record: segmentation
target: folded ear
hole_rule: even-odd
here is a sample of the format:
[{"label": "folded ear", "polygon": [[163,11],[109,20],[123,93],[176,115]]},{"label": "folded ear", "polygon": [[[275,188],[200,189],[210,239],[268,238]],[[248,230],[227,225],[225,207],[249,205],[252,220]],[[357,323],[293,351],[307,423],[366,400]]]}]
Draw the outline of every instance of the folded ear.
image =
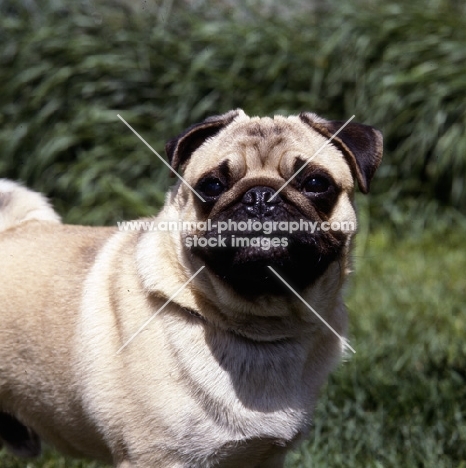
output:
[{"label": "folded ear", "polygon": [[235,118],[244,113],[241,109],[233,110],[221,115],[212,116],[199,123],[193,125],[176,137],[170,140],[166,143],[165,150],[170,163],[173,168],[177,170],[188,160],[195,150],[201,146],[208,138],[213,136],[232,122]]},{"label": "folded ear", "polygon": [[[342,152],[350,167],[354,177],[357,179],[360,190],[365,194],[369,192],[370,183],[382,159],[383,147],[383,138],[381,132],[373,127],[367,125],[349,122],[333,139],[331,143],[335,146]],[[343,121],[328,121],[312,113],[304,112],[299,116],[302,121],[307,124],[322,135],[329,139],[346,123]]]}]

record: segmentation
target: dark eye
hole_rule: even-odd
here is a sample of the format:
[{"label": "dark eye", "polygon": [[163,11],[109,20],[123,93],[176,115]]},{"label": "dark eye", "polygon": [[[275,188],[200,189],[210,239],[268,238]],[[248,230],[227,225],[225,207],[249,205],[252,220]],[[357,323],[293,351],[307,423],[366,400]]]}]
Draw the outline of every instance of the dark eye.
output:
[{"label": "dark eye", "polygon": [[203,179],[198,186],[198,189],[201,193],[201,195],[205,195],[206,197],[213,198],[218,197],[225,189],[224,185],[218,178],[210,177],[209,178]]},{"label": "dark eye", "polygon": [[307,193],[322,193],[327,191],[330,187],[330,183],[327,178],[320,176],[311,176],[305,180],[302,186],[302,190]]}]

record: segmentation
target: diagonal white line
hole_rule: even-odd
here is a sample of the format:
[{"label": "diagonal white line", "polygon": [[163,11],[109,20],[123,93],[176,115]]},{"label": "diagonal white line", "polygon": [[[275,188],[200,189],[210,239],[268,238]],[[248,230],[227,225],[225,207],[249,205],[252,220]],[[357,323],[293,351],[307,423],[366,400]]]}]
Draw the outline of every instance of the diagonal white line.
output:
[{"label": "diagonal white line", "polygon": [[350,117],[340,129],[318,149],[314,155],[307,160],[305,164],[300,167],[269,199],[269,203],[272,200],[296,177],[309,163],[313,159],[337,136],[350,122],[356,115]]},{"label": "diagonal white line", "polygon": [[324,323],[339,339],[342,343],[343,347],[348,347],[353,353],[357,353],[348,343],[346,339],[338,334],[331,325],[327,322],[316,312],[314,308],[307,303],[276,271],[270,266],[267,267],[287,286],[305,305]]},{"label": "diagonal white line", "polygon": [[125,347],[129,345],[131,341],[139,335],[142,331],[158,314],[160,312],[182,291],[201,271],[206,267],[201,265],[201,268],[184,283],[165,303],[145,322],[126,342],[123,346],[120,347],[116,354],[120,354],[120,353]]},{"label": "diagonal white line", "polygon": [[165,164],[184,184],[203,202],[206,202],[203,198],[184,178],[174,169],[165,161],[165,159],[160,156],[158,152],[153,149],[144,139],[144,138],[137,133],[126,121],[126,120],[118,114],[117,115],[120,119],[145,145]]}]

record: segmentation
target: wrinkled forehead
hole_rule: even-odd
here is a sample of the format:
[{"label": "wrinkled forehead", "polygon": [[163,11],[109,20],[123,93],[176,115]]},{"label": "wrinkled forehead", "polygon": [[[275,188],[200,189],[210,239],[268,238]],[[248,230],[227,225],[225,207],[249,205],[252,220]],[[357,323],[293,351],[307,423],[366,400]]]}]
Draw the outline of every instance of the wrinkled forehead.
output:
[{"label": "wrinkled forehead", "polygon": [[343,154],[323,136],[295,116],[286,117],[276,116],[272,118],[242,118],[235,121],[221,131],[214,137],[206,141],[193,155],[189,168],[193,171],[193,175],[200,175],[228,160],[231,170],[242,172],[236,175],[242,178],[249,170],[259,174],[270,175],[289,175],[294,169],[297,159],[306,160],[311,159],[312,164],[324,168],[340,181],[343,186],[353,187],[353,181],[349,167],[344,158]]}]

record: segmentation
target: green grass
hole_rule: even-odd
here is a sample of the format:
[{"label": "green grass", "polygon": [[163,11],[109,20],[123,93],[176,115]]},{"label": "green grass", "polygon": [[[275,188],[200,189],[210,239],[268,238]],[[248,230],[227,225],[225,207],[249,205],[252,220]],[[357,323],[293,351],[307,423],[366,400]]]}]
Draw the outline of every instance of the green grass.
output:
[{"label": "green grass", "polygon": [[[351,354],[334,372],[318,403],[313,430],[310,439],[288,457],[288,468],[349,467],[424,467],[441,468],[466,467],[466,343],[464,339],[466,327],[464,308],[466,301],[466,227],[459,225],[443,225],[439,228],[431,228],[423,233],[418,229],[401,237],[392,227],[379,227],[367,237],[363,229],[355,250],[355,271],[350,280],[347,303],[350,311],[350,337],[357,354]],[[39,461],[29,462],[27,468],[98,468],[98,464],[73,462],[48,451]],[[0,467],[5,468],[25,468],[25,461],[16,462],[6,455],[0,455]]]},{"label": "green grass", "polygon": [[105,468],[109,466],[100,464],[96,462],[88,462],[80,460],[74,460],[64,457],[50,449],[48,447],[40,458],[33,460],[18,459],[8,454],[4,454],[0,451],[0,466],[3,468]]},{"label": "green grass", "polygon": [[466,247],[464,229],[437,232],[433,230],[420,236],[399,237],[389,230],[380,229],[367,238],[364,246],[359,245],[356,251],[355,272],[350,285],[348,303],[350,311],[350,334],[356,353],[334,373],[319,403],[315,418],[315,427],[311,440],[290,457],[290,467],[413,467],[451,467],[466,466],[466,345],[464,338],[466,323],[464,308],[466,297]]}]

